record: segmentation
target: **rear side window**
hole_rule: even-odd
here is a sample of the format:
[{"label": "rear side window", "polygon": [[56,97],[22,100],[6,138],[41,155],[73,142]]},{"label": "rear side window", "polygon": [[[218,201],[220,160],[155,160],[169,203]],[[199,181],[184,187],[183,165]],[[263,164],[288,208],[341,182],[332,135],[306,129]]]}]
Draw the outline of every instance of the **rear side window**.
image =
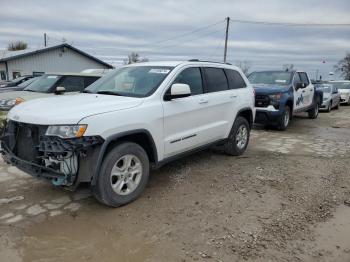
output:
[{"label": "rear side window", "polygon": [[239,72],[235,71],[236,70],[225,69],[225,72],[228,79],[229,87],[231,89],[237,89],[246,87],[246,84],[244,80],[241,76]]},{"label": "rear side window", "polygon": [[299,73],[301,80],[301,82],[305,84],[305,85],[309,85],[309,81],[307,76],[306,73]]},{"label": "rear side window", "polygon": [[186,69],[185,69],[178,75],[173,83],[177,83],[186,84],[190,86],[191,94],[192,95],[202,94],[203,92],[202,76],[199,68],[188,68]]},{"label": "rear side window", "polygon": [[58,85],[64,87],[66,90],[66,92],[76,92],[83,91],[84,89],[84,78],[79,76],[66,76],[62,82]]},{"label": "rear side window", "polygon": [[226,76],[223,69],[217,68],[203,68],[206,78],[206,83],[205,92],[207,93],[228,90],[228,84]]}]

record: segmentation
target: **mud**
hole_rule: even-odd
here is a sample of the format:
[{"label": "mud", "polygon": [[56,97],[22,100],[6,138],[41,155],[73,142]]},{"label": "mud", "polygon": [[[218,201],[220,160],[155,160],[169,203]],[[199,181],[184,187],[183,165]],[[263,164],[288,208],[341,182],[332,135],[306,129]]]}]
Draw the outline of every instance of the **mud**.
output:
[{"label": "mud", "polygon": [[14,168],[0,162],[0,261],[200,261],[350,261],[350,165],[350,107],[343,107],[330,113],[322,113],[317,120],[309,120],[304,114],[294,118],[290,128],[284,132],[256,127],[253,131],[247,153],[240,157],[229,157],[216,150],[208,150],[170,164],[152,173],[147,189],[138,200],[124,207],[113,209],[101,205],[92,198],[88,188],[81,188],[76,192],[69,192],[30,177]]}]

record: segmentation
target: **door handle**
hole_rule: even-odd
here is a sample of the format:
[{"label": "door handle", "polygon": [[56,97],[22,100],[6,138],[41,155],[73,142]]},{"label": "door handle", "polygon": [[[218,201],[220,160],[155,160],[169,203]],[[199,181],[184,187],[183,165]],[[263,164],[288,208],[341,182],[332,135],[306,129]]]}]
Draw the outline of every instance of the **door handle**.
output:
[{"label": "door handle", "polygon": [[235,98],[239,95],[231,95],[230,98]]},{"label": "door handle", "polygon": [[199,102],[199,104],[203,104],[208,103],[208,100],[206,99],[200,99]]},{"label": "door handle", "polygon": [[302,93],[305,93],[307,91],[303,90]]}]

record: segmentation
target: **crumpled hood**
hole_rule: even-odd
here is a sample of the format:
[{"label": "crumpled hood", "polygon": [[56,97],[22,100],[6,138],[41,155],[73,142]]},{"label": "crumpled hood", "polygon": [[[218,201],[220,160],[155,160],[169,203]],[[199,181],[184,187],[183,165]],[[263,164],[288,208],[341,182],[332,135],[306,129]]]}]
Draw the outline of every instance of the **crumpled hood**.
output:
[{"label": "crumpled hood", "polygon": [[77,95],[61,96],[32,100],[19,104],[11,109],[8,114],[8,119],[20,122],[43,125],[66,124],[77,124],[80,120],[89,116],[99,114],[131,108],[139,105],[143,102],[142,98],[123,97],[111,95],[85,94],[75,94]]},{"label": "crumpled hood", "polygon": [[256,94],[263,95],[275,94],[281,92],[286,92],[289,90],[290,86],[283,86],[273,85],[257,84],[253,84],[253,86],[255,90]]}]

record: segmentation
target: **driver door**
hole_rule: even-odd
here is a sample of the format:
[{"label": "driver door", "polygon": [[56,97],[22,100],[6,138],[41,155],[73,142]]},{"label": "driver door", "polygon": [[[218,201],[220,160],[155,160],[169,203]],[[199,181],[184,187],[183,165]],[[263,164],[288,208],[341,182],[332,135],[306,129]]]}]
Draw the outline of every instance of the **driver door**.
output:
[{"label": "driver door", "polygon": [[301,79],[299,74],[297,71],[294,76],[293,82],[294,94],[294,110],[299,111],[297,110],[301,110],[304,106],[304,99],[305,95],[304,88],[301,88],[297,89],[297,83],[301,83]]}]

